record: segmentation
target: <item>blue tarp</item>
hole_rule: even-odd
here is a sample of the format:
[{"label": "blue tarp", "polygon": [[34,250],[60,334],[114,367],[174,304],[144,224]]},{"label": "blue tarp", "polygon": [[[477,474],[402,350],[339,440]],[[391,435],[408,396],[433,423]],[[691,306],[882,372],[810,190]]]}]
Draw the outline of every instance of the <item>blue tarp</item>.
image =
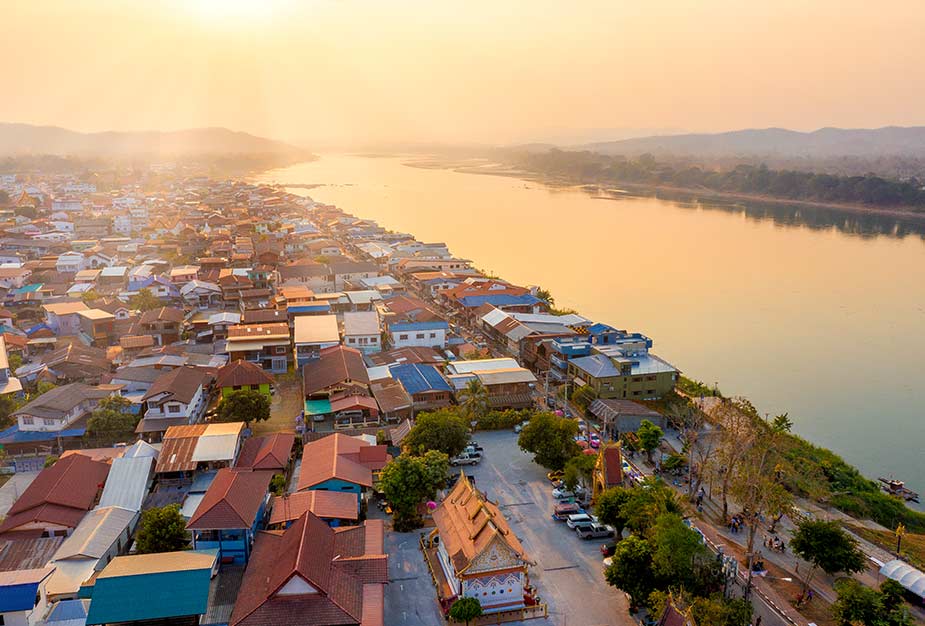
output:
[{"label": "blue tarp", "polygon": [[432,365],[418,364],[401,364],[389,366],[390,372],[393,378],[399,380],[407,392],[411,395],[428,391],[451,391],[451,387],[436,368]]},{"label": "blue tarp", "polygon": [[467,308],[477,308],[487,303],[497,307],[508,306],[530,306],[544,302],[530,294],[515,296],[507,294],[494,294],[493,295],[465,296],[460,299],[461,304]]},{"label": "blue tarp", "polygon": [[0,432],[0,444],[28,443],[48,441],[53,441],[59,437],[67,438],[72,437],[81,437],[86,433],[86,428],[77,428],[53,432],[41,431],[21,431],[18,424],[16,424]]}]

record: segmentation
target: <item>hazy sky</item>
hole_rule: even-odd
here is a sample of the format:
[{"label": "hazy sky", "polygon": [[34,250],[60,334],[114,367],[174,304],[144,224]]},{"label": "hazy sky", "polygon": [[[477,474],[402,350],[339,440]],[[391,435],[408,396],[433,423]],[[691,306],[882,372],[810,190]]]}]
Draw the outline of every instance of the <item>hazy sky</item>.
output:
[{"label": "hazy sky", "polygon": [[59,125],[79,130],[175,129],[211,125],[304,142],[407,140],[505,142],[564,135],[570,129],[641,127],[709,131],[772,126],[809,129],[827,125],[860,127],[925,124],[925,3],[919,0],[878,3],[867,0],[603,0],[158,0],[0,1],[1,120]]}]

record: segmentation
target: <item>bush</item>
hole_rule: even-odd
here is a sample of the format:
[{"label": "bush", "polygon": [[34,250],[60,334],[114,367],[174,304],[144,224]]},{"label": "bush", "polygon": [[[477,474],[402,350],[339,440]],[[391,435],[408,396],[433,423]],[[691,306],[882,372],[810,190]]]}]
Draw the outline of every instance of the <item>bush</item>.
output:
[{"label": "bush", "polygon": [[533,414],[532,410],[526,409],[520,410],[509,409],[502,411],[491,411],[484,415],[476,418],[476,430],[503,430],[510,429],[522,422],[531,418]]}]

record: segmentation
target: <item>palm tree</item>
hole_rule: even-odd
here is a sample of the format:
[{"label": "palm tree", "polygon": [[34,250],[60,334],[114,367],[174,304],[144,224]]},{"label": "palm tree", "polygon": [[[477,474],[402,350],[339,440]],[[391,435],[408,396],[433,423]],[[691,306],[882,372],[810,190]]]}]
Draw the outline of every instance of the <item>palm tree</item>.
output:
[{"label": "palm tree", "polygon": [[488,413],[488,393],[486,389],[479,379],[475,378],[468,382],[463,393],[464,398],[462,406],[466,414],[471,420],[476,420]]}]

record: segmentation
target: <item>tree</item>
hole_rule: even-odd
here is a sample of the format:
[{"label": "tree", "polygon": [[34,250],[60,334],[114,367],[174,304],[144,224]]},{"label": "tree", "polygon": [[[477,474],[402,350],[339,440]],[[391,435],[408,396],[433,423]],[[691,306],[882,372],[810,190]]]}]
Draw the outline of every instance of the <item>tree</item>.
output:
[{"label": "tree", "polygon": [[461,597],[454,602],[449,611],[449,617],[453,620],[459,622],[463,622],[468,626],[471,620],[482,616],[483,612],[480,602],[477,598],[471,597]]},{"label": "tree", "polygon": [[406,436],[403,442],[405,446],[415,454],[421,454],[430,450],[437,450],[452,458],[458,455],[466,446],[469,440],[469,428],[466,420],[453,409],[441,409],[431,412],[423,413],[417,416],[415,424]]},{"label": "tree", "polygon": [[269,489],[271,493],[277,496],[283,496],[287,490],[287,484],[286,477],[282,474],[274,474],[271,479],[269,486]]},{"label": "tree", "polygon": [[596,399],[597,395],[593,388],[588,385],[583,385],[577,389],[572,393],[571,400],[575,405],[583,411],[585,411],[590,404]]},{"label": "tree", "polygon": [[636,432],[637,437],[639,438],[640,448],[646,452],[647,460],[652,464],[652,453],[659,445],[664,433],[661,428],[649,420],[643,419],[639,427]]},{"label": "tree", "polygon": [[91,288],[81,293],[81,299],[85,304],[91,302],[100,298],[99,294],[96,290]]},{"label": "tree", "polygon": [[719,589],[722,581],[721,566],[705,546],[701,536],[684,523],[678,513],[664,513],[659,516],[648,534],[653,550],[653,570],[658,579],[668,586],[675,588],[683,588],[697,595],[707,595]]},{"label": "tree", "polygon": [[791,432],[793,424],[789,417],[789,413],[785,412],[774,417],[773,421],[771,423],[771,428],[778,433]]},{"label": "tree", "polygon": [[664,482],[656,478],[649,477],[638,487],[630,490],[630,498],[621,509],[621,513],[626,519],[626,526],[635,532],[641,534],[646,534],[655,524],[660,515],[667,513],[683,514],[683,508],[676,492]]},{"label": "tree", "polygon": [[880,590],[872,589],[851,578],[836,581],[835,587],[838,597],[832,608],[832,616],[840,626],[860,625],[867,626],[907,626],[913,622],[904,604],[902,587],[893,580],[888,579],[881,584]]},{"label": "tree", "polygon": [[0,395],[0,429],[4,429],[12,424],[12,415],[19,407],[19,402],[14,398],[12,394],[8,394],[4,395]]},{"label": "tree", "polygon": [[398,533],[421,527],[423,522],[417,508],[429,499],[435,498],[437,491],[445,485],[450,458],[444,453],[436,450],[429,450],[422,456],[402,455],[388,463],[382,471],[379,483],[379,487],[393,510],[394,518],[394,528]]},{"label": "tree", "polygon": [[804,580],[804,596],[816,571],[821,568],[826,573],[833,576],[839,572],[852,573],[862,571],[866,566],[864,554],[859,548],[857,541],[846,532],[836,521],[808,520],[799,524],[791,539],[791,548],[793,552],[811,564],[812,568]]},{"label": "tree", "polygon": [[638,611],[639,606],[645,603],[649,595],[655,588],[655,578],[653,570],[652,549],[648,541],[637,536],[632,535],[616,544],[611,566],[604,571],[605,579],[610,585],[622,590],[630,596],[630,610],[634,613]]},{"label": "tree", "polygon": [[22,354],[18,352],[13,352],[8,354],[8,362],[9,370],[14,373],[18,369],[22,366],[23,362]]},{"label": "tree", "polygon": [[111,396],[101,400],[91,414],[87,422],[87,433],[94,436],[112,436],[133,433],[139,421],[140,416],[131,412],[132,403],[127,399],[121,396]]},{"label": "tree", "polygon": [[724,524],[728,522],[729,498],[732,479],[742,460],[754,441],[755,430],[754,425],[754,416],[745,410],[737,403],[724,399],[711,414],[712,418],[720,427],[720,441],[709,470],[721,482],[722,518]]},{"label": "tree", "polygon": [[224,396],[218,404],[216,420],[220,422],[237,422],[266,421],[270,416],[271,400],[267,395],[257,390],[249,389],[232,390]]},{"label": "tree", "polygon": [[627,525],[627,518],[623,508],[632,498],[632,490],[625,487],[616,486],[608,489],[602,492],[597,498],[595,507],[595,511],[600,521],[605,524],[612,526],[615,530],[615,537],[617,541],[621,540],[623,531]]},{"label": "tree", "polygon": [[574,490],[580,483],[588,487],[591,483],[593,471],[595,467],[597,459],[597,455],[589,455],[581,454],[568,460],[564,467],[563,481],[565,485],[569,490]]},{"label": "tree", "polygon": [[489,407],[487,390],[478,378],[474,378],[467,383],[462,395],[463,397],[462,408],[466,415],[470,421],[477,421],[482,417],[488,413]]},{"label": "tree", "polygon": [[695,598],[691,605],[691,612],[697,624],[716,626],[750,626],[753,608],[750,602],[741,598],[726,599],[720,594],[715,594],[708,597]]},{"label": "tree", "polygon": [[186,527],[186,521],[180,512],[180,507],[177,503],[161,507],[157,507],[146,510],[142,514],[136,538],[137,551],[142,554],[177,551],[186,549],[189,544],[189,537]]},{"label": "tree", "polygon": [[146,288],[142,288],[138,293],[130,297],[128,303],[130,308],[137,310],[142,312],[159,308],[159,307],[164,306],[160,299],[152,293],[150,289]]},{"label": "tree", "polygon": [[580,453],[580,449],[574,438],[578,432],[578,425],[576,421],[561,417],[549,412],[541,412],[533,416],[528,424],[524,427],[519,436],[518,443],[521,449],[534,454],[534,461],[548,469],[555,470],[561,470],[568,460]]}]

